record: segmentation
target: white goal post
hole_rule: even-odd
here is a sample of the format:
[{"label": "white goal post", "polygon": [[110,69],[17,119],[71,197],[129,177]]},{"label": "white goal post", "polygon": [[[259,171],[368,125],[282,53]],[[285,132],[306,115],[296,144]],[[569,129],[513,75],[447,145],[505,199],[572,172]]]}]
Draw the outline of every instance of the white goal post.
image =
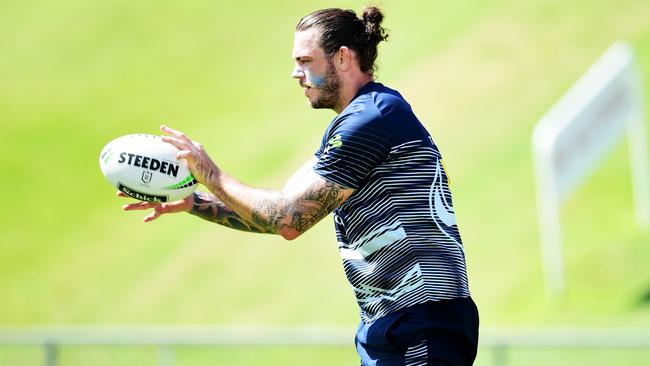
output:
[{"label": "white goal post", "polygon": [[631,47],[623,42],[616,42],[606,52],[536,124],[533,135],[533,148],[536,178],[540,234],[543,266],[547,295],[554,299],[565,292],[564,268],[560,224],[560,209],[562,205],[604,158],[605,154],[627,133],[629,144],[633,189],[637,222],[642,227],[647,227],[650,222],[650,181],[648,167],[647,134],[644,122],[643,104],[640,79]]}]

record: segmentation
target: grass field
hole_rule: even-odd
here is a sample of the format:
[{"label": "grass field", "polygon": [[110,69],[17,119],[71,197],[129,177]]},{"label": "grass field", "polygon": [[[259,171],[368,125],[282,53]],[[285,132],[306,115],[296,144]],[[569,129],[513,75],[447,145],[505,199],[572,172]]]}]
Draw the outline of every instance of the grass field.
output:
[{"label": "grass field", "polygon": [[[135,132],[156,133],[160,122],[182,130],[203,143],[220,167],[253,186],[276,187],[316,149],[332,112],[310,110],[296,82],[290,79],[293,27],[302,14],[327,5],[360,8],[363,2],[250,2],[170,1],[166,2],[113,0],[101,2],[30,0],[0,3],[0,114],[4,140],[0,147],[3,200],[0,216],[0,325],[79,324],[354,325],[357,321],[356,305],[340,266],[330,217],[295,242],[287,243],[277,237],[238,233],[182,215],[143,225],[140,214],[120,212],[121,201],[101,175],[97,160],[102,146],[116,136]],[[625,143],[619,145],[562,211],[568,286],[567,296],[556,304],[545,301],[536,222],[530,135],[536,121],[611,43],[622,38],[634,45],[646,87],[646,105],[650,105],[650,5],[646,0],[435,1],[384,1],[391,41],[381,46],[379,80],[403,92],[443,152],[453,183],[454,203],[467,254],[471,289],[480,309],[483,325],[557,325],[650,326],[650,235],[634,226],[629,170]],[[351,348],[342,352],[341,360],[355,359]]]}]

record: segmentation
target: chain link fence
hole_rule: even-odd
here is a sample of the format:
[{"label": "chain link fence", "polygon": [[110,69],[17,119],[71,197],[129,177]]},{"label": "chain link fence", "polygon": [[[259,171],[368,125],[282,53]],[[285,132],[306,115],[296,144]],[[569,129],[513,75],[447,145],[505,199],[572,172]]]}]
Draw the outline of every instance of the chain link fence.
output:
[{"label": "chain link fence", "polygon": [[[347,328],[275,328],[271,329],[186,327],[57,327],[53,328],[28,328],[0,329],[0,366],[117,366],[126,365],[149,366],[258,365],[262,366],[289,365],[358,365],[353,345],[354,330]],[[488,329],[482,330],[477,366],[556,365],[650,365],[650,330],[640,329]]]}]

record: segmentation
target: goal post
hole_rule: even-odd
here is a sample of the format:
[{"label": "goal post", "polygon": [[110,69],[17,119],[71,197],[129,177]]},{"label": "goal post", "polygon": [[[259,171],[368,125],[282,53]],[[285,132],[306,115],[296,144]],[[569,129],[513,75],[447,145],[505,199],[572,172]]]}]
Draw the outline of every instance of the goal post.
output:
[{"label": "goal post", "polygon": [[536,124],[533,134],[533,151],[536,177],[539,225],[544,276],[547,295],[552,298],[560,297],[565,292],[565,280],[561,233],[560,209],[564,203],[603,159],[616,142],[623,138],[627,132],[629,147],[636,217],[638,224],[645,229],[650,223],[650,184],[647,139],[640,79],[632,49],[627,43],[617,42],[609,48]]}]

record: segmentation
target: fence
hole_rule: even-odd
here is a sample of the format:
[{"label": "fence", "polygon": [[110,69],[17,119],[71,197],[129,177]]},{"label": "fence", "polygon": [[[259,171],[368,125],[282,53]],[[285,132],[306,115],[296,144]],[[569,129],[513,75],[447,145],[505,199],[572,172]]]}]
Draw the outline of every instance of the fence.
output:
[{"label": "fence", "polygon": [[[88,361],[79,350],[112,347],[130,348],[131,360],[120,362],[114,357],[103,362],[111,365],[126,364],[140,365],[148,363],[160,366],[174,366],[178,364],[230,364],[225,361],[193,361],[186,350],[201,348],[205,350],[214,348],[243,347],[249,349],[257,347],[337,347],[348,350],[352,349],[353,329],[345,328],[234,328],[153,326],[149,327],[59,327],[37,328],[0,328],[0,357],[3,349],[26,347],[25,354],[31,354],[31,362],[19,357],[0,359],[1,366],[25,365],[66,366],[70,364],[90,365],[103,364],[99,361]],[[566,361],[570,364],[621,364],[650,365],[650,329],[574,329],[568,328],[522,329],[488,328],[481,331],[479,358],[477,364],[498,366],[522,364],[552,364],[556,366]],[[62,350],[75,348],[80,355],[74,360],[62,358]],[[138,348],[147,352],[147,357],[155,360],[145,362],[132,355]],[[632,350],[616,361],[612,361],[612,350]],[[523,349],[527,352],[529,356],[520,356]],[[548,358],[549,349],[556,356]],[[585,362],[585,354],[590,354],[591,358]],[[184,355],[180,363],[177,355]],[[574,350],[568,354],[563,350]],[[527,357],[534,361],[526,361]]]}]

